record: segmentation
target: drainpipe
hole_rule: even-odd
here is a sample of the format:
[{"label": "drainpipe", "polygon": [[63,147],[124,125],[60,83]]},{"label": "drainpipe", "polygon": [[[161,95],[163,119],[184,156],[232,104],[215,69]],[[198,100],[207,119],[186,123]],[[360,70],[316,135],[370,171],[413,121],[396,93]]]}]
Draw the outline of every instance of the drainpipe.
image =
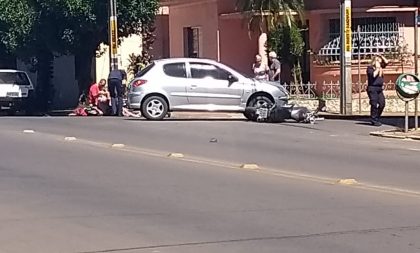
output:
[{"label": "drainpipe", "polygon": [[221,44],[220,39],[220,29],[218,29],[217,32],[217,61],[220,62],[221,60],[221,46],[220,42]]}]

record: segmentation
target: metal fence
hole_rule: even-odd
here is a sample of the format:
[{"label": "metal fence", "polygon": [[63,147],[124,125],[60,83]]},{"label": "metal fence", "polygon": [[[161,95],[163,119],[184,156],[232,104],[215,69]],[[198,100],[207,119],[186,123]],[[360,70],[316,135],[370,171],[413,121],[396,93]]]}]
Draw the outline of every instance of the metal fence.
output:
[{"label": "metal fence", "polygon": [[[294,84],[296,83],[283,84],[284,87],[289,91],[291,99],[300,100],[311,100],[316,99],[331,100],[340,98],[340,82],[325,82],[325,80],[322,84],[312,83],[302,83]],[[353,94],[362,96],[362,93],[366,93],[367,89],[367,83],[353,83],[352,88]],[[384,85],[384,91],[395,91],[395,83],[390,81]],[[387,97],[394,96],[393,94],[386,93]]]},{"label": "metal fence", "polygon": [[[404,33],[404,25],[399,23],[379,23],[375,24],[367,24],[354,27],[358,30],[353,31],[352,36],[352,58],[355,60],[359,58],[362,59],[370,59],[372,55],[379,54],[384,54],[391,58],[401,58],[405,53],[407,43],[405,42]],[[340,35],[335,33],[330,33],[330,41],[322,47],[315,55],[316,61],[320,64],[327,64],[339,61],[340,55]]]}]

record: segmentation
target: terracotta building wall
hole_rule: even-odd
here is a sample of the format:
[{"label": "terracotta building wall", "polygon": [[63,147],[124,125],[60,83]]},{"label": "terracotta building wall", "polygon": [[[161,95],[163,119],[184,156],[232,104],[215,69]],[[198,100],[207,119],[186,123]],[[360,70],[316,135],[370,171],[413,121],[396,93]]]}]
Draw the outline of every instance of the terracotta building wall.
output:
[{"label": "terracotta building wall", "polygon": [[207,2],[201,2],[174,6],[170,8],[169,23],[170,54],[171,57],[184,57],[184,38],[183,29],[186,27],[199,27],[201,31],[200,38],[200,56],[208,58],[217,59],[218,51],[217,35],[218,25],[218,16],[217,1],[211,1]]}]

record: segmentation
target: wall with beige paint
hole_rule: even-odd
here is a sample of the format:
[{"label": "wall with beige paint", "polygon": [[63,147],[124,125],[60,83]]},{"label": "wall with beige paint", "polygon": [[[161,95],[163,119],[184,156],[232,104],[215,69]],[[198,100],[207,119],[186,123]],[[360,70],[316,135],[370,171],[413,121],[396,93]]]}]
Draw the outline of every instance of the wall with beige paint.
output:
[{"label": "wall with beige paint", "polygon": [[[126,38],[123,38],[121,44],[118,49],[119,57],[119,65],[120,69],[128,70],[129,64],[129,55],[133,53],[136,54],[140,54],[142,49],[141,44],[142,43],[141,36],[133,35]],[[104,44],[100,46],[102,52],[101,56],[96,58],[96,82],[103,78],[107,79],[109,72],[109,47]]]}]

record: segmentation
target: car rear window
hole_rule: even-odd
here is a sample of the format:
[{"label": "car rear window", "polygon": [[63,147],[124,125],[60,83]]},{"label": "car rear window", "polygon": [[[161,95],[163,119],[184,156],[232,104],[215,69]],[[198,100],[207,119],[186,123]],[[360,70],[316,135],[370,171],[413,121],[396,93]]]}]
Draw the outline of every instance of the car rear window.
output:
[{"label": "car rear window", "polygon": [[172,77],[185,78],[187,77],[186,72],[186,68],[185,63],[170,63],[164,65],[163,68],[165,74]]},{"label": "car rear window", "polygon": [[27,76],[24,72],[0,72],[0,85],[3,84],[13,84],[25,86],[29,86],[30,84],[30,82]]},{"label": "car rear window", "polygon": [[141,77],[143,76],[152,69],[155,65],[156,64],[152,63],[150,64],[141,70],[136,74],[136,77]]}]

